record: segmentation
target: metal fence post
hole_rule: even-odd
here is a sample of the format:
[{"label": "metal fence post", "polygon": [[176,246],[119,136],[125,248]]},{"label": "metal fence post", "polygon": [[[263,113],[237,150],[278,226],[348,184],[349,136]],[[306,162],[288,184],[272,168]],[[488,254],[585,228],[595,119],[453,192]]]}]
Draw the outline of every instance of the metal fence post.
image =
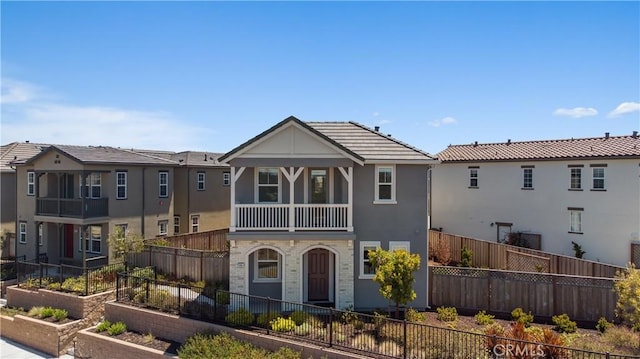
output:
[{"label": "metal fence post", "polygon": [[181,308],[181,289],[182,285],[178,284],[178,312],[179,314],[182,313]]},{"label": "metal fence post", "polygon": [[43,287],[42,286],[42,281],[43,271],[42,264],[38,262],[39,268],[39,288]]},{"label": "metal fence post", "polygon": [[217,287],[215,288],[214,289],[214,306],[213,321],[215,322],[217,319],[217,300],[218,294],[217,296],[218,291]]},{"label": "metal fence post", "polygon": [[150,279],[146,278],[144,279],[145,283],[145,302],[148,303],[149,299],[149,283]]},{"label": "metal fence post", "polygon": [[333,308],[329,308],[329,323],[328,321],[329,329],[329,347],[332,347],[333,339]]},{"label": "metal fence post", "polygon": [[120,273],[116,273],[116,301],[119,301],[120,297]]},{"label": "metal fence post", "polygon": [[[271,298],[269,297],[267,297],[267,318],[270,318],[270,314],[271,312],[270,308],[271,302]],[[270,323],[266,323],[267,335],[271,334],[270,333]]]},{"label": "metal fence post", "polygon": [[85,296],[88,296],[89,286],[89,270],[85,268],[84,270],[85,280]]}]

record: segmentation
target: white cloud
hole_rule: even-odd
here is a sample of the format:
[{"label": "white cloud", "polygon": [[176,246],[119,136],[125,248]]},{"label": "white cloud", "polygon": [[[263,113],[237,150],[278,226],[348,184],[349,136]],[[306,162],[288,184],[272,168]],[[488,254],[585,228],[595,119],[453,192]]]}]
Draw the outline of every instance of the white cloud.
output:
[{"label": "white cloud", "polygon": [[11,79],[1,79],[1,89],[0,104],[7,104],[22,103],[27,102],[37,97],[38,89],[37,87],[31,84],[26,82],[18,81]]},{"label": "white cloud", "polygon": [[429,126],[434,127],[438,127],[446,125],[455,124],[458,122],[455,118],[451,117],[448,116],[441,119],[430,121],[428,123]]},{"label": "white cloud", "polygon": [[626,114],[638,111],[640,111],[640,103],[636,102],[624,102],[619,105],[612,111],[608,114],[608,117],[617,117]]},{"label": "white cloud", "polygon": [[554,111],[552,115],[559,116],[565,116],[569,117],[578,118],[593,116],[597,115],[598,111],[594,108],[576,107],[571,109],[565,108],[559,108]]},{"label": "white cloud", "polygon": [[378,117],[380,115],[379,112],[373,112],[372,115],[374,117]]},{"label": "white cloud", "polygon": [[379,125],[383,125],[392,123],[393,121],[386,119],[382,119],[384,120],[381,120],[377,122]]}]

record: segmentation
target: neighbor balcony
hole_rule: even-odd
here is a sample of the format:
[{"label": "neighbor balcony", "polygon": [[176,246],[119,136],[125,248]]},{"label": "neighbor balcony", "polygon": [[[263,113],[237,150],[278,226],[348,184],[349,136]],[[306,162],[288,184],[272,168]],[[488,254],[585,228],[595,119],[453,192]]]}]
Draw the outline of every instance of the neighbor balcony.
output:
[{"label": "neighbor balcony", "polygon": [[80,218],[84,219],[87,218],[104,217],[108,216],[108,198],[99,198],[95,199],[85,198],[78,199],[58,198],[44,198],[42,197],[37,199],[36,215],[60,217]]}]

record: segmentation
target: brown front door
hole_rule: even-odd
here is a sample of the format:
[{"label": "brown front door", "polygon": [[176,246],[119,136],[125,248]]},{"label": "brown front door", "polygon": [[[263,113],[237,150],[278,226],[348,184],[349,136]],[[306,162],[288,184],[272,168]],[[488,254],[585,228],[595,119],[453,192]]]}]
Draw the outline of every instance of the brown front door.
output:
[{"label": "brown front door", "polygon": [[64,224],[64,256],[67,258],[72,258],[74,255],[73,249],[74,237],[74,226],[71,224]]},{"label": "brown front door", "polygon": [[329,301],[329,251],[322,249],[314,249],[308,252],[308,301]]}]

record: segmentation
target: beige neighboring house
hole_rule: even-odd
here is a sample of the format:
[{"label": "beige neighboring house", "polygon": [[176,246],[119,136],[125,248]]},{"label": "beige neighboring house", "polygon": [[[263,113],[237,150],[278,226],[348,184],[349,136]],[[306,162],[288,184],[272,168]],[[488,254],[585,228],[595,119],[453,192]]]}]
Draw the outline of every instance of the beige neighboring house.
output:
[{"label": "beige neighboring house", "polygon": [[11,161],[23,161],[32,157],[41,152],[42,148],[50,146],[48,144],[44,144],[24,142],[15,142],[0,146],[0,229],[7,237],[0,250],[2,258],[15,256],[15,242],[14,244],[16,229],[16,172],[15,167],[11,165]]},{"label": "beige neighboring house", "polygon": [[[84,259],[114,260],[109,252],[107,240],[109,233],[117,226],[125,227],[127,231],[141,233],[145,238],[221,228],[216,223],[228,223],[228,190],[225,186],[215,184],[222,182],[224,166],[213,160],[210,166],[188,159],[193,152],[176,153],[170,152],[125,149],[101,146],[84,146],[54,145],[44,149],[30,159],[13,163],[17,169],[17,218],[16,251],[18,255],[26,255],[27,259],[37,258],[45,254],[49,262],[81,264]],[[210,179],[203,191],[198,191],[200,172],[208,174]],[[193,218],[198,218],[198,226],[193,226]],[[182,218],[188,218],[188,223],[183,223]],[[217,155],[207,155],[214,159]]]},{"label": "beige neighboring house", "polygon": [[626,265],[632,258],[640,262],[640,251],[636,250],[640,231],[640,138],[635,130],[631,136],[611,136],[607,133],[604,137],[571,139],[460,145],[451,146],[438,154],[441,163],[432,169],[432,228],[441,228],[444,232],[494,241],[504,241],[507,233],[518,232],[541,235],[541,250],[572,256],[576,255],[571,242],[579,244],[586,253],[583,258],[618,265]]}]

